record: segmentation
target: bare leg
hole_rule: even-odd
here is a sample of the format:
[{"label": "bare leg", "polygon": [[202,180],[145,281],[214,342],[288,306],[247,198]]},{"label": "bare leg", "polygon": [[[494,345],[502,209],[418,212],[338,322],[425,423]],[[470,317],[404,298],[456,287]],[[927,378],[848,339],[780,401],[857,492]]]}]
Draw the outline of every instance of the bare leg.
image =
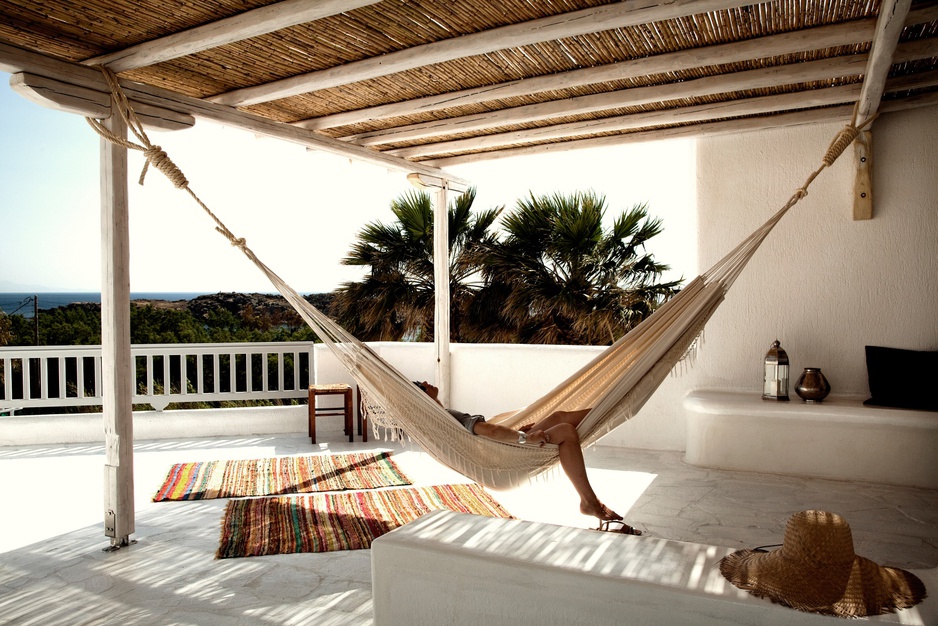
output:
[{"label": "bare leg", "polygon": [[[557,423],[546,429],[538,428],[538,423],[532,430],[543,430],[549,437],[550,443],[558,444],[559,450],[560,464],[568,478],[581,498],[580,511],[585,515],[595,516],[601,520],[619,520],[623,517],[604,505],[598,498],[592,488],[587,475],[583,454],[580,445],[579,436],[574,425],[560,418]],[[542,424],[553,418],[555,414],[540,422]],[[583,419],[581,415],[576,423]]]},{"label": "bare leg", "polygon": [[530,430],[546,430],[558,424],[563,423],[569,424],[575,428],[578,427],[590,409],[589,408],[575,411],[557,411],[551,414],[547,417],[529,427]]}]

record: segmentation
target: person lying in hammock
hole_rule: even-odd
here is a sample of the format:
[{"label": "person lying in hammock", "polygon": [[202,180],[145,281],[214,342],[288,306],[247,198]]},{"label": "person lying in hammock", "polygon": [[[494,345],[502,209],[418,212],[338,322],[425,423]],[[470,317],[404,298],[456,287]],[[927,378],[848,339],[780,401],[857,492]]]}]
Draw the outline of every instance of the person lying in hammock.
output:
[{"label": "person lying in hammock", "polygon": [[[588,478],[577,427],[590,409],[567,411],[556,411],[536,424],[523,426],[519,432],[500,425],[486,422],[482,415],[472,415],[451,409],[445,409],[472,434],[504,442],[521,443],[542,446],[546,443],[558,444],[561,467],[581,498],[580,513],[600,519],[599,529],[634,535],[642,535],[640,531],[624,523],[623,517],[603,504],[595,494]],[[438,397],[439,389],[426,381],[413,382],[442,407]],[[610,528],[613,523],[620,527]]]}]

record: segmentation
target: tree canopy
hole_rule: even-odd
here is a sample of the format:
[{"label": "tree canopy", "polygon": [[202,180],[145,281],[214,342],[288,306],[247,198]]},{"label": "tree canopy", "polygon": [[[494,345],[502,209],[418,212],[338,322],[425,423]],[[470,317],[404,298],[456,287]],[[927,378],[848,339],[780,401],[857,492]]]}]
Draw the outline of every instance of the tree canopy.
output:
[{"label": "tree canopy", "polygon": [[[454,341],[584,344],[609,344],[633,327],[678,290],[681,281],[659,282],[668,265],[657,262],[644,245],[663,230],[662,220],[649,218],[646,204],[636,205],[618,215],[605,230],[606,199],[592,192],[524,198],[502,217],[503,208],[483,210],[473,217],[471,208],[476,195],[473,189],[460,196],[449,206],[451,319],[451,333]],[[398,220],[389,226],[378,222],[365,226],[344,263],[371,268],[363,281],[347,283],[337,291],[332,315],[356,336],[364,340],[432,339],[434,307],[432,247],[432,205],[429,193],[413,191],[393,202],[391,208]],[[503,237],[492,232],[500,215]]]},{"label": "tree canopy", "polygon": [[[369,223],[360,232],[348,255],[342,262],[347,265],[369,267],[369,271],[362,281],[346,283],[336,290],[330,313],[351,333],[362,340],[432,340],[435,303],[433,252],[433,205],[429,194],[414,190],[393,201],[390,208],[397,219],[392,224]],[[478,260],[482,250],[496,241],[490,230],[502,209],[493,209],[472,213],[476,192],[473,188],[455,198],[448,208],[450,297],[452,303],[451,332],[456,341],[464,340],[464,328],[468,322],[462,314],[471,303],[481,285],[481,267]]]}]

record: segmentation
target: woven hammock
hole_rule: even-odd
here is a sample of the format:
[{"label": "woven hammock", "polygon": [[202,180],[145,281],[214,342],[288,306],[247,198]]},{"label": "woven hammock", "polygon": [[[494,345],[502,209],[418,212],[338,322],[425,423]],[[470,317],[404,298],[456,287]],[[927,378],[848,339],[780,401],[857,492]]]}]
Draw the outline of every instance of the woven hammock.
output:
[{"label": "woven hammock", "polygon": [[[487,421],[515,429],[534,423],[559,410],[591,409],[577,428],[583,447],[591,444],[635,415],[673,368],[692,350],[704,327],[756,250],[784,215],[806,194],[809,184],[838,158],[864,126],[872,122],[871,118],[858,126],[855,119],[835,137],[820,165],[777,213],[705,273],[691,281],[676,295],[619,340],[541,398],[521,410],[497,416]],[[473,435],[399,371],[307,301],[253,254],[243,239],[236,238],[189,187],[187,180],[159,146],[151,145],[111,70],[101,68],[111,87],[125,121],[141,145],[116,136],[95,120],[87,120],[103,137],[127,148],[138,150],[178,188],[186,190],[217,224],[217,230],[250,259],[325,343],[362,389],[373,420],[384,427],[401,430],[435,459],[479,483],[497,489],[515,487],[559,463],[558,446],[549,444],[542,447],[501,442]]]}]

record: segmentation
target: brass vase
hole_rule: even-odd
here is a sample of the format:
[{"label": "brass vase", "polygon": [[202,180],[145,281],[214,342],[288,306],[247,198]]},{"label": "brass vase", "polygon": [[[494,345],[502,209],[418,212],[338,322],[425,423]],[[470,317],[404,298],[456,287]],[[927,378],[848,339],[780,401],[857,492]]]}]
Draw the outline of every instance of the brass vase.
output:
[{"label": "brass vase", "polygon": [[820,403],[831,392],[831,386],[819,368],[806,367],[797,381],[795,387],[795,391],[806,403]]}]

